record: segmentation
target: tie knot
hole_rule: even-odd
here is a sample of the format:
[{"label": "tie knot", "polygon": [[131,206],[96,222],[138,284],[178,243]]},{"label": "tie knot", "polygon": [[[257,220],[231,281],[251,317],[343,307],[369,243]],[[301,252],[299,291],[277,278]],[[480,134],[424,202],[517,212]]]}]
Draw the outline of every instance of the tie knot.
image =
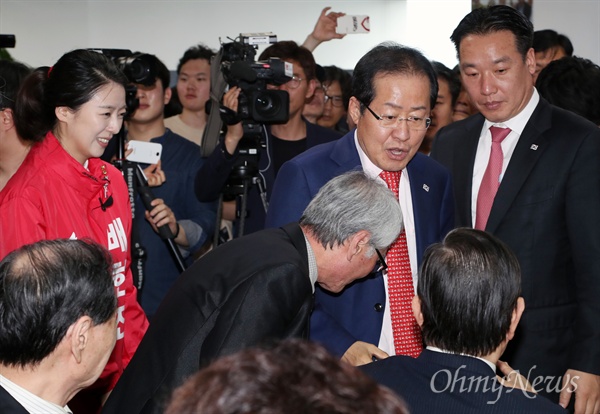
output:
[{"label": "tie knot", "polygon": [[402,171],[381,171],[380,176],[386,183],[389,188],[397,195],[399,190],[400,178]]},{"label": "tie knot", "polygon": [[380,173],[380,177],[385,181],[388,186],[388,187],[393,188],[391,187],[397,188],[399,185],[401,173],[401,171],[383,171]]},{"label": "tie knot", "polygon": [[492,137],[492,142],[497,143],[501,143],[507,136],[511,131],[511,129],[509,128],[503,128],[492,126],[491,125],[490,130]]}]

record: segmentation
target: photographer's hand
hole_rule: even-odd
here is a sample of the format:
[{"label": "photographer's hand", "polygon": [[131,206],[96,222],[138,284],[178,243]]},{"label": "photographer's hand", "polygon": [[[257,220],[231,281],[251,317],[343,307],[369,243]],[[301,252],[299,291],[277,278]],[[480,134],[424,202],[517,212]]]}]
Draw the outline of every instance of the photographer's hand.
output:
[{"label": "photographer's hand", "polygon": [[189,247],[189,243],[184,229],[178,224],[174,213],[169,206],[165,204],[163,199],[157,198],[151,202],[152,210],[145,212],[145,217],[151,225],[154,231],[158,233],[158,227],[164,225],[168,225],[172,233],[177,236],[173,240],[175,243],[183,247]]},{"label": "photographer's hand", "polygon": [[334,39],[342,39],[346,34],[339,34],[336,32],[337,22],[337,18],[345,15],[345,13],[339,12],[333,12],[327,13],[332,7],[325,7],[321,12],[313,30],[307,37],[302,46],[303,46],[312,52],[320,44],[325,41],[328,41]]},{"label": "photographer's hand", "polygon": [[166,181],[166,177],[164,172],[161,168],[161,162],[159,159],[158,163],[149,166],[143,170],[145,175],[147,179],[148,186],[153,187],[157,187],[161,185]]},{"label": "photographer's hand", "polygon": [[[241,122],[228,126],[225,138],[225,147],[228,153],[232,155],[234,154],[239,142],[243,136],[243,127]],[[241,91],[240,87],[232,87],[223,95],[223,106],[224,106],[236,112],[238,108],[238,98]]]}]

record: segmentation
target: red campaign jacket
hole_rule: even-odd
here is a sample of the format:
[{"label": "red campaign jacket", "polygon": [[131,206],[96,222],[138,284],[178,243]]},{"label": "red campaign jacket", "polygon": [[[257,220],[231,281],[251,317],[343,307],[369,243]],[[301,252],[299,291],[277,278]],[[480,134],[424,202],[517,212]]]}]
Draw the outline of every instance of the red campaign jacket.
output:
[{"label": "red campaign jacket", "polygon": [[[116,346],[101,376],[94,387],[110,391],[132,357],[148,326],[148,321],[137,301],[130,268],[130,236],[132,219],[127,186],[120,171],[111,165],[97,158],[90,158],[86,169],[64,150],[53,133],[48,133],[44,141],[33,146],[22,165],[0,194],[0,259],[21,246],[44,239],[66,238],[71,239],[92,239],[108,249],[113,259],[113,279],[118,298],[118,329]],[[109,207],[111,195],[113,203]]]}]

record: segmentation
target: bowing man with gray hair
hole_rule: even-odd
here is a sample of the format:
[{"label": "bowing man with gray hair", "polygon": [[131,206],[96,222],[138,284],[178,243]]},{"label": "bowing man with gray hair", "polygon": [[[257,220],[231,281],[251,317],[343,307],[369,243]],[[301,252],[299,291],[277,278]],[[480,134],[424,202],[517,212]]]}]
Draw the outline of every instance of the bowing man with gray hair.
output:
[{"label": "bowing man with gray hair", "polygon": [[184,272],[162,302],[151,325],[136,354],[107,402],[103,413],[162,413],[173,391],[188,377],[217,358],[267,341],[295,337],[307,337],[315,283],[332,292],[340,292],[346,285],[384,265],[382,255],[402,230],[402,212],[391,190],[361,172],[353,171],[334,178],[322,188],[305,210],[299,222],[274,229],[265,230],[239,238],[220,246],[202,258]]}]

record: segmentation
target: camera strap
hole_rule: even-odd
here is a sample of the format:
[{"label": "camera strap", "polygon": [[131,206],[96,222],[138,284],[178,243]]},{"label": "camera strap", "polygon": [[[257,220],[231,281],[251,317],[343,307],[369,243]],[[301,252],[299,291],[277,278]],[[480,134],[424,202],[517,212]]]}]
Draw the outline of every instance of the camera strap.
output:
[{"label": "camera strap", "polygon": [[227,84],[221,71],[221,61],[223,52],[222,48],[216,55],[211,58],[211,65],[210,106],[211,110],[203,133],[201,149],[201,157],[208,157],[217,145],[222,127],[223,122],[219,111],[221,99],[225,91]]}]

